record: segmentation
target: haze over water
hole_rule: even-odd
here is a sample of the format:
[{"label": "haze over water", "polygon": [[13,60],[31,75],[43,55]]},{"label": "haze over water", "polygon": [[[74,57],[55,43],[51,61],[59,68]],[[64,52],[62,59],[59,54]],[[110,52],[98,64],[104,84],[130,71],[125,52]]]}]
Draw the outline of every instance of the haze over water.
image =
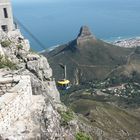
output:
[{"label": "haze over water", "polygon": [[[35,35],[42,43],[47,48],[58,44],[62,44],[74,39],[77,35],[81,26],[84,25],[88,25],[93,33],[97,37],[106,40],[111,40],[120,37],[124,38],[140,36],[140,0],[54,0],[50,1],[35,2],[29,1],[31,2],[13,2],[13,6],[14,16],[25,26],[29,29],[31,33]],[[21,28],[24,35],[30,40],[32,48],[38,51],[43,49]]]}]

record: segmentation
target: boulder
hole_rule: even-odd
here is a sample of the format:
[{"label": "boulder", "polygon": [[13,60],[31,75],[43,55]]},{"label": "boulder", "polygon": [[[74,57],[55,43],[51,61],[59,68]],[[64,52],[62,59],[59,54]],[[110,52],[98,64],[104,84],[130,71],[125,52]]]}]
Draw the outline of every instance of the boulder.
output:
[{"label": "boulder", "polygon": [[27,64],[27,69],[36,75],[40,80],[47,79],[51,77],[52,77],[52,70],[49,65],[47,59],[45,57],[41,56],[42,57],[37,57],[39,58],[33,61],[28,61]]}]

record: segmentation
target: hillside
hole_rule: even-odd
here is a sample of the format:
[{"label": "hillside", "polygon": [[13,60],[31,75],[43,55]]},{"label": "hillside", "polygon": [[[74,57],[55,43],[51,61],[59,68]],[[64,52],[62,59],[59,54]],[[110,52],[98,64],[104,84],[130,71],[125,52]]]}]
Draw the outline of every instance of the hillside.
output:
[{"label": "hillside", "polygon": [[[102,92],[98,88],[95,92],[95,88],[89,90],[90,89],[83,90],[83,89],[71,92],[71,93],[67,92],[67,94],[63,94],[61,98],[62,101],[68,106],[73,109],[76,113],[80,114],[86,118],[88,120],[85,120],[86,124],[90,124],[91,126],[90,130],[89,130],[93,138],[94,139],[98,139],[102,138],[106,140],[106,139],[117,140],[124,140],[139,139],[140,135],[140,121],[139,116],[140,118],[140,114],[139,105],[137,108],[131,107],[129,105],[133,103],[137,104],[135,99],[134,103],[133,100],[122,96],[114,96],[113,94]],[[98,135],[93,134],[98,127]],[[128,105],[128,101],[130,101],[129,103]]]},{"label": "hillside", "polygon": [[81,27],[80,32],[75,40],[72,41],[66,44],[60,46],[48,53],[43,54],[47,57],[50,64],[53,70],[54,76],[56,80],[64,78],[63,77],[63,71],[61,67],[60,68],[59,63],[61,63],[67,66],[67,77],[73,84],[77,84],[85,82],[87,82],[95,80],[101,80],[105,79],[109,75],[112,70],[119,66],[125,65],[129,56],[133,50],[134,49],[128,49],[119,47],[105,42],[96,38],[90,31],[88,27],[85,26]]}]

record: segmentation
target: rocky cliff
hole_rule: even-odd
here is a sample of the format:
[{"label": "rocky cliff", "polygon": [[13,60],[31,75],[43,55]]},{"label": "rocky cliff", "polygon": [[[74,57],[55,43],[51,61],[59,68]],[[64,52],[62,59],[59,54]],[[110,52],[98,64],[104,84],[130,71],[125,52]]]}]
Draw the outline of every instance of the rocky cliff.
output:
[{"label": "rocky cliff", "polygon": [[11,140],[39,139],[42,140],[74,140],[76,135],[80,129],[78,122],[77,116],[63,105],[60,100],[60,95],[56,87],[54,79],[52,74],[52,70],[50,67],[46,58],[34,52],[30,51],[30,47],[29,43],[21,34],[19,30],[15,30],[17,31],[12,31],[7,34],[3,33],[0,39],[0,54],[1,52],[0,61],[0,108],[0,135],[2,140],[7,138]]}]

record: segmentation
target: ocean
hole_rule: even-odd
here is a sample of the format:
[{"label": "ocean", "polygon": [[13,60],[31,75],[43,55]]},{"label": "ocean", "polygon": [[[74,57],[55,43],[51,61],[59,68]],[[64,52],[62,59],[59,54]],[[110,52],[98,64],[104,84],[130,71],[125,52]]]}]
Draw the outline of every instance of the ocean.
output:
[{"label": "ocean", "polygon": [[71,40],[75,39],[82,25],[88,25],[94,35],[98,38],[105,40],[110,41],[123,38],[127,38],[140,36],[140,0],[50,0],[46,1],[38,2],[33,1],[29,2],[13,2],[13,7],[14,17],[17,19],[29,30],[30,34],[32,34],[43,44],[42,46],[34,40],[28,32],[24,30],[20,23],[19,26],[24,36],[30,40],[31,46],[35,51],[40,51],[46,48],[46,49],[50,47],[66,43]]}]

